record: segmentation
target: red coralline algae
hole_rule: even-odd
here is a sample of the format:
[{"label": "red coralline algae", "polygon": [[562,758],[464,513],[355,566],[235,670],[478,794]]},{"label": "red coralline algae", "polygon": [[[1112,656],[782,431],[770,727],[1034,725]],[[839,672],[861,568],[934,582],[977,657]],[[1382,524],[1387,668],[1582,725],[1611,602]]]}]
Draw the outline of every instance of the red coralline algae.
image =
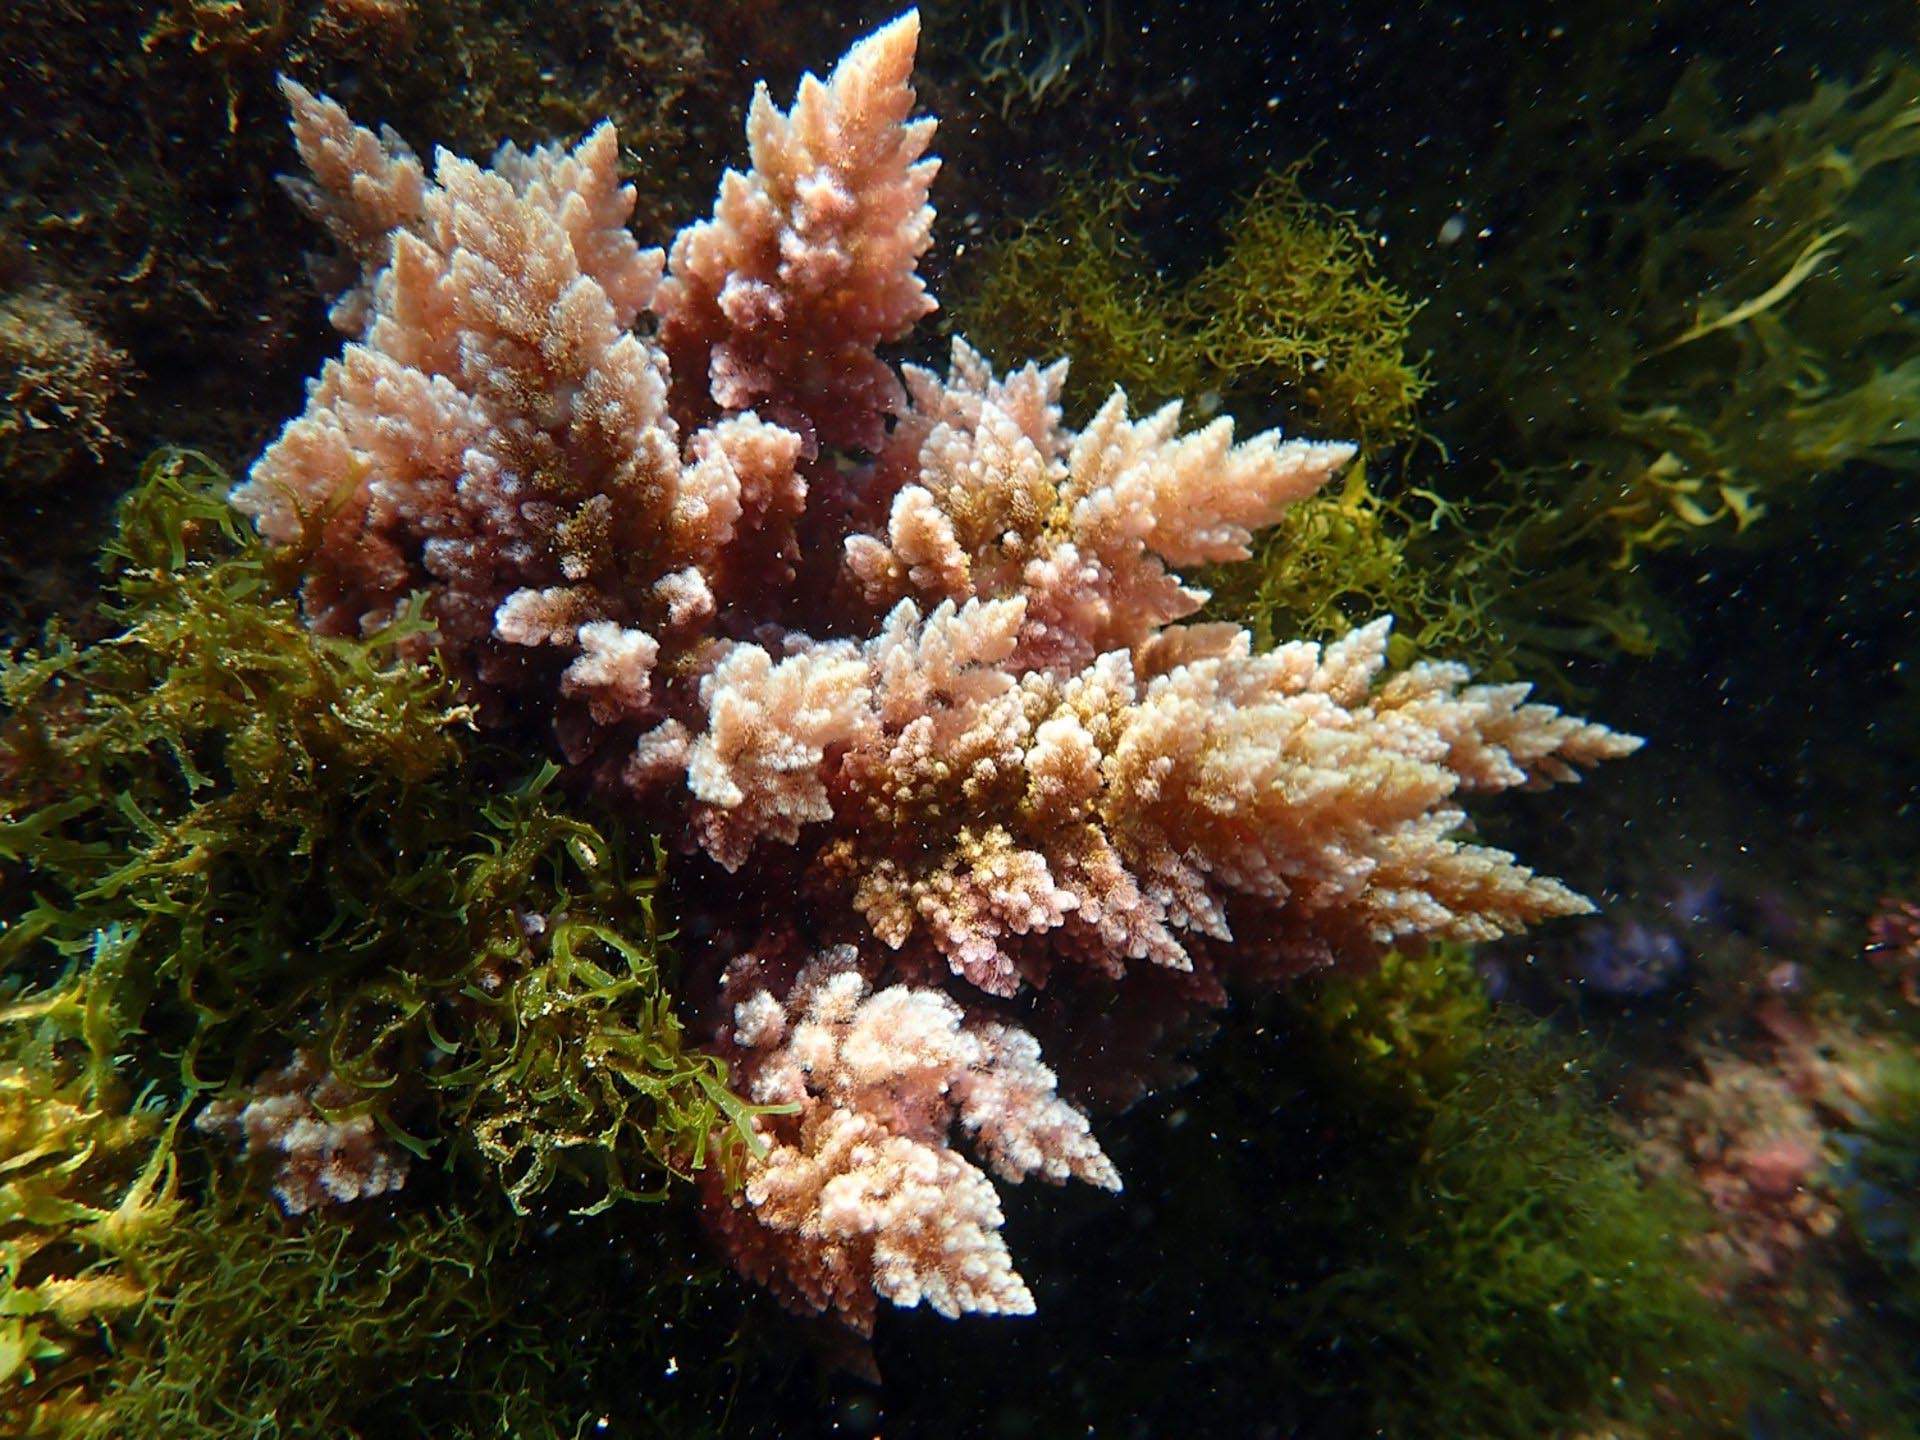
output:
[{"label": "red coralline algae", "polygon": [[[1136,418],[1119,390],[1082,431],[1062,423],[1063,362],[997,376],[961,341],[944,376],[880,356],[935,306],[916,270],[931,235],[932,120],[913,119],[911,12],[860,42],[784,114],[760,91],[747,123],[752,168],[726,176],[713,217],[682,231],[665,255],[633,242],[616,138],[605,125],[573,149],[502,150],[487,169],[442,152],[428,173],[398,139],[358,129],[331,102],[288,87],[312,184],[297,191],[345,252],[339,323],[352,339],[234,497],[271,541],[305,546],[307,618],[329,634],[366,631],[424,590],[443,657],[493,723],[544,722],[574,774],[702,860],[690,892],[722,997],[693,993],[746,1095],[794,1109],[757,1118],[765,1145],[735,1195],[707,1186],[714,1229],[740,1265],[796,1306],[870,1325],[876,1297],[953,1313],[1032,1308],[1002,1240],[994,1175],[1119,1184],[1082,1115],[1062,1099],[1025,1018],[1059,1034],[1178,1035],[1123,1014],[1219,1005],[1229,982],[1261,983],[1419,938],[1481,939],[1591,908],[1569,889],[1461,836],[1463,796],[1560,782],[1639,743],[1433,661],[1387,674],[1385,619],[1328,646],[1294,642],[1260,654],[1239,626],[1189,623],[1207,597],[1176,569],[1245,559],[1252,536],[1339,471],[1353,447],[1236,433],[1226,418],[1183,434],[1179,405]],[[1120,999],[1075,1016],[1095,985]]]}]

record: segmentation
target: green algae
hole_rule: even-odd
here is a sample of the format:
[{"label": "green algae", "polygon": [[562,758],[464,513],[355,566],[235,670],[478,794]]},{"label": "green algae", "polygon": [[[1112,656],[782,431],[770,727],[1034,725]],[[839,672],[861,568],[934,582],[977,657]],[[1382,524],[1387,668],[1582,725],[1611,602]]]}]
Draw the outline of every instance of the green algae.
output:
[{"label": "green algae", "polygon": [[1197,339],[1186,323],[1179,291],[1156,272],[1129,232],[1138,196],[1131,182],[1068,184],[1054,208],[991,245],[969,269],[963,289],[945,302],[953,327],[1000,366],[1057,354],[1072,357],[1066,392],[1069,421],[1088,415],[1117,386],[1126,387],[1141,409],[1192,396],[1205,388]]},{"label": "green algae", "polygon": [[258,1204],[214,1197],[154,1247],[155,1294],[134,1341],[138,1363],[124,1364],[79,1436],[134,1434],[204,1437],[272,1434],[311,1436],[370,1433],[361,1422],[370,1410],[385,1409],[378,1432],[406,1433],[394,1423],[425,1393],[460,1383],[463,1350],[494,1344],[511,1308],[496,1261],[503,1243],[496,1227],[459,1215],[409,1214],[375,1226],[324,1221],[293,1229]]},{"label": "green algae", "polygon": [[1003,119],[1055,112],[1086,98],[1092,78],[1112,61],[1119,48],[1122,25],[1112,0],[1068,0],[1059,4],[1035,4],[1028,0],[1009,0],[997,7],[965,3],[936,3],[925,6],[942,50],[964,53],[968,75],[993,98]]},{"label": "green algae", "polygon": [[1836,1327],[1836,1347],[1844,1354],[1848,1381],[1843,1391],[1852,1413],[1878,1433],[1907,1440],[1920,1433],[1920,1239],[1920,1206],[1914,1205],[1914,1186],[1920,1174],[1920,1106],[1915,1105],[1915,1078],[1909,1073],[1904,1082],[1907,1094],[1876,1115],[1861,1134],[1844,1141],[1854,1153],[1841,1178],[1851,1234],[1864,1260],[1858,1263],[1853,1295],[1860,1312]]},{"label": "green algae", "polygon": [[[510,1203],[523,1212],[562,1174],[586,1183],[593,1196],[582,1213],[595,1213],[621,1199],[664,1199],[667,1185],[717,1163],[736,1175],[742,1149],[761,1145],[747,1119],[755,1111],[726,1088],[723,1063],[682,1050],[680,1029],[661,984],[656,960],[657,934],[640,945],[589,921],[567,920],[549,936],[545,958],[514,980],[509,995],[478,1024],[481,1051],[491,1056],[462,1122],[481,1154],[497,1166]],[[630,1188],[647,1171],[659,1182],[646,1193]],[[638,1145],[633,1141],[657,1136],[673,1139]]]},{"label": "green algae", "polygon": [[1433,347],[1436,386],[1454,402],[1439,429],[1455,451],[1490,457],[1447,493],[1474,500],[1525,584],[1506,609],[1530,630],[1516,642],[1531,654],[1646,655],[1685,637],[1664,572],[1649,562],[1667,551],[1745,551],[1800,543],[1840,476],[1852,476],[1897,509],[1918,459],[1910,418],[1920,406],[1920,366],[1916,366],[1913,186],[1920,157],[1920,70],[1887,64],[1856,82],[1825,80],[1800,102],[1739,116],[1721,99],[1712,68],[1699,64],[1637,122],[1630,107],[1575,104],[1578,87],[1553,87],[1560,104],[1523,103],[1489,163],[1525,207],[1491,199],[1480,241],[1414,250],[1398,277],[1434,302],[1416,321],[1415,336]]},{"label": "green algae", "polygon": [[[672,935],[657,911],[664,861],[657,843],[559,804],[551,767],[516,779],[508,758],[481,744],[430,650],[432,629],[418,605],[364,640],[319,638],[304,627],[292,589],[298,555],[269,552],[234,519],[220,474],[194,456],[158,456],[123,506],[104,560],[109,594],[90,640],[60,634],[0,669],[0,900],[0,1411],[23,1433],[55,1435],[571,1435],[622,1404],[607,1372],[565,1337],[605,1330],[609,1353],[648,1354],[716,1279],[687,1265],[695,1241],[676,1212],[654,1205],[645,1224],[610,1232],[594,1213],[671,1197],[702,1169],[735,1176],[753,1111],[727,1089],[725,1064],[690,1047],[671,1003]],[[203,1096],[239,1085],[311,1047],[416,1162],[406,1192],[379,1206],[284,1220],[214,1143],[178,1126]],[[699,1429],[669,1396],[628,1434]],[[730,1363],[724,1330],[687,1362],[710,1380]],[[611,1296],[589,1257],[618,1253],[626,1292]]]},{"label": "green algae", "polygon": [[1381,275],[1376,240],[1347,213],[1311,200],[1304,191],[1305,162],[1264,177],[1227,224],[1223,252],[1189,286],[1183,300],[1205,366],[1226,382],[1220,393],[1228,410],[1260,409],[1278,397],[1286,403],[1292,427],[1351,439],[1370,455],[1413,438],[1417,406],[1428,385],[1423,362],[1413,356],[1409,336],[1418,305]]},{"label": "green algae", "polygon": [[1338,1270],[1299,1297],[1295,1320],[1322,1343],[1354,1347],[1368,1422],[1381,1434],[1569,1435],[1584,1428],[1626,1423],[1649,1435],[1724,1434],[1757,1374],[1753,1342],[1706,1297],[1705,1273],[1686,1259],[1685,1243],[1707,1219],[1679,1190],[1643,1180],[1624,1140],[1607,1119],[1581,1051],[1532,1021],[1513,1018],[1489,1003],[1468,951],[1438,948],[1420,955],[1390,955],[1371,973],[1333,977],[1305,998],[1308,1034],[1321,1036],[1315,1062],[1346,1128],[1376,1137],[1323,1186],[1325,1238],[1342,1249]]},{"label": "green algae", "polygon": [[1866,1262],[1866,1288],[1877,1311],[1890,1323],[1891,1337],[1904,1362],[1888,1367],[1899,1377],[1895,1391],[1909,1408],[1920,1399],[1920,1386],[1912,1360],[1920,1354],[1920,1060],[1908,1042],[1882,1058],[1873,1070],[1869,1096],[1853,1129],[1840,1140],[1845,1159],[1833,1178],[1844,1205],[1852,1236]]},{"label": "green algae", "polygon": [[[85,1440],[136,1435],[221,1440],[269,1435],[407,1440],[419,1435],[567,1440],[586,1434],[657,1437],[713,1434],[737,1366],[729,1330],[738,1324],[739,1294],[716,1267],[688,1265],[697,1239],[677,1225],[618,1230],[586,1221],[544,1238],[483,1196],[362,1215],[318,1215],[292,1223],[256,1194],[201,1180],[196,1204],[183,1201],[170,1127],[148,1111],[117,1115],[85,1111],[36,1086],[29,1070],[7,1069],[0,1084],[0,1394],[0,1420],[9,1435]],[[13,1103],[32,1090],[32,1111]]]},{"label": "green algae", "polygon": [[152,1246],[175,1222],[181,1209],[171,1148],[171,1124],[151,1105],[122,1110],[90,1092],[79,1066],[55,1068],[52,1057],[32,1055],[9,1033],[0,1065],[0,1428],[13,1435],[52,1433],[87,1422],[97,1406],[101,1380],[153,1285]]},{"label": "green algae", "polygon": [[[1467,515],[1436,492],[1400,484],[1387,494],[1374,486],[1372,465],[1357,460],[1335,486],[1290,507],[1277,524],[1257,538],[1250,561],[1211,569],[1201,577],[1211,596],[1207,614],[1246,626],[1262,649],[1293,638],[1335,639],[1385,613],[1396,618],[1388,658],[1399,666],[1422,656],[1468,657],[1483,675],[1503,679],[1513,674],[1512,646],[1494,597],[1506,578],[1505,558],[1496,544],[1475,548],[1463,537]],[[1458,549],[1451,564],[1436,564],[1422,551],[1443,531]]]},{"label": "green algae", "polygon": [[[157,1086],[181,1096],[241,1083],[303,1046],[317,1050],[398,1141],[423,1152],[447,1137],[493,1160],[548,1153],[547,1122],[565,1130],[564,1149],[599,1153],[608,1194],[631,1194],[638,1173],[689,1174],[750,1134],[718,1061],[690,1051],[666,995],[666,944],[653,905],[661,881],[657,848],[636,861],[629,839],[559,806],[549,770],[516,782],[468,734],[468,713],[429,656],[416,658],[432,631],[418,606],[365,640],[329,639],[307,631],[291,591],[291,557],[271,554],[239,529],[216,474],[179,455],[159,460],[127,501],[108,553],[110,636],[84,646],[62,637],[0,671],[10,713],[0,751],[0,854],[13,914],[0,934],[0,971],[18,991],[13,1015],[85,1030],[92,1085]],[[508,1182],[517,1201],[528,1202],[556,1173],[546,1157]]]},{"label": "green algae", "polygon": [[[635,1236],[599,1228],[571,1231],[557,1244],[532,1235],[498,1205],[441,1203],[370,1216],[323,1215],[293,1224],[255,1196],[215,1184],[193,1208],[173,1210],[128,1246],[144,1282],[136,1302],[116,1312],[110,1344],[95,1344],[83,1372],[70,1363],[8,1398],[57,1400],[3,1411],[10,1433],[69,1440],[146,1435],[192,1440],[234,1440],[265,1435],[403,1440],[422,1435],[572,1440],[587,1434],[658,1437],[716,1433],[730,1370],[727,1326],[738,1321],[721,1274],[671,1259],[695,1241],[678,1230]],[[685,1365],[673,1357],[680,1345],[691,1345]]]},{"label": "green algae", "polygon": [[1372,240],[1350,216],[1308,198],[1297,166],[1265,177],[1223,226],[1219,257],[1194,275],[1168,277],[1152,264],[1130,226],[1141,177],[1069,183],[1055,208],[997,243],[977,263],[978,283],[954,305],[954,327],[1003,365],[1028,356],[1070,355],[1067,397],[1070,418],[1090,412],[1116,385],[1126,387],[1138,408],[1207,395],[1210,408],[1277,418],[1303,433],[1356,440],[1373,451],[1410,438],[1415,405],[1426,384],[1420,363],[1411,356],[1407,339],[1415,307],[1381,276]]},{"label": "green algae", "polygon": [[1223,592],[1215,613],[1272,633],[1337,634],[1370,611],[1400,615],[1405,653],[1452,653],[1496,674],[1530,673],[1552,684],[1563,661],[1646,657],[1686,642],[1663,554],[1788,546],[1805,533],[1837,477],[1855,475],[1896,507],[1917,466],[1911,417],[1920,407],[1911,196],[1920,150],[1920,70],[1888,63],[1855,82],[1826,80],[1799,102],[1741,116],[1720,100],[1710,68],[1691,69],[1662,104],[1578,106],[1579,86],[1545,87],[1563,103],[1524,102],[1485,165],[1509,180],[1469,237],[1449,218],[1445,243],[1385,251],[1350,217],[1307,198],[1301,166],[1268,177],[1222,225],[1212,258],[1180,272],[1157,262],[1138,232],[1152,177],[1070,181],[1054,209],[982,252],[952,307],[957,328],[1002,362],[1024,354],[1070,353],[1069,412],[1080,415],[1120,384],[1144,407],[1175,398],[1360,444],[1371,470],[1364,495],[1316,497],[1267,536],[1256,567],[1207,578]]}]

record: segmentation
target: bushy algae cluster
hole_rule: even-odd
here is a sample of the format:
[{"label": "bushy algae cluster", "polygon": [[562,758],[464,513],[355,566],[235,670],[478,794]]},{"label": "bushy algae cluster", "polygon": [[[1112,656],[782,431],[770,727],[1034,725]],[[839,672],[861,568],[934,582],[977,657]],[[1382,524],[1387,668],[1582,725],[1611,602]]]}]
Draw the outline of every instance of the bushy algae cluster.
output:
[{"label": "bushy algae cluster", "polygon": [[93,1375],[109,1358],[100,1337],[120,1331],[153,1295],[155,1251],[180,1218],[169,1120],[156,1106],[130,1108],[117,1090],[99,1094],[84,1066],[61,1062],[47,1045],[9,1026],[0,1050],[0,1263],[0,1418],[14,1434],[43,1433],[88,1418]]},{"label": "bushy algae cluster", "polygon": [[[1340,1274],[1300,1299],[1297,1318],[1319,1348],[1351,1336],[1362,1348],[1360,1402],[1380,1434],[1561,1434],[1576,1416],[1593,1426],[1634,1424],[1650,1435],[1710,1433],[1734,1423],[1755,1381],[1753,1343],[1708,1298],[1683,1246],[1706,1226],[1706,1214],[1675,1185],[1644,1183],[1624,1137],[1610,1129],[1581,1049],[1538,1024],[1494,1011],[1469,954],[1444,950],[1417,957],[1391,956],[1372,974],[1331,980],[1308,997],[1306,1038],[1343,1126],[1378,1136],[1382,1150],[1358,1146],[1318,1206],[1328,1234],[1365,1234]],[[1381,1158],[1395,1152],[1409,1158],[1399,1180]]]},{"label": "bushy algae cluster", "polygon": [[1148,177],[1067,180],[1055,208],[995,245],[975,267],[980,281],[956,303],[952,325],[997,361],[1056,350],[1074,358],[1064,398],[1071,413],[1086,413],[1119,384],[1149,404],[1206,394],[1219,409],[1282,416],[1304,433],[1353,439],[1370,455],[1412,436],[1417,402],[1429,383],[1407,340],[1416,306],[1383,279],[1373,241],[1351,217],[1307,197],[1303,165],[1266,176],[1222,224],[1217,257],[1196,273],[1172,278],[1161,273],[1132,229],[1136,190],[1152,185]]},{"label": "bushy algae cluster", "polygon": [[[654,863],[563,811],[542,773],[491,790],[456,734],[468,717],[442,676],[396,651],[426,623],[412,613],[360,640],[317,638],[299,621],[285,564],[244,535],[211,478],[187,457],[168,457],[126,502],[108,561],[117,597],[108,614],[128,628],[102,644],[56,646],[8,668],[6,857],[25,866],[33,890],[0,941],[8,972],[38,997],[17,1004],[18,1014],[62,1015],[70,986],[85,989],[96,1085],[157,1080],[117,1073],[121,1043],[138,1032],[193,1090],[216,1090],[310,1046],[396,1141],[407,1142],[410,1107],[450,1103],[480,1148],[517,1172],[516,1195],[551,1178],[559,1136],[585,1153],[604,1140],[602,1181],[623,1192],[625,1173],[703,1165],[716,1105],[733,1105],[714,1062],[682,1053],[678,1024],[661,1001]],[[563,1043],[587,1028],[594,1044]]]}]

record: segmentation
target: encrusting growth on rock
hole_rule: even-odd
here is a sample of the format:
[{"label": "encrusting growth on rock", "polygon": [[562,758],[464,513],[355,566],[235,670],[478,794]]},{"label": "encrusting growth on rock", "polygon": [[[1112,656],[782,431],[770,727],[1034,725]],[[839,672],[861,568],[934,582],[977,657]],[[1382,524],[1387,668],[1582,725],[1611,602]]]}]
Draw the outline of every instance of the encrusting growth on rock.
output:
[{"label": "encrusting growth on rock", "polygon": [[408,1157],[388,1144],[371,1114],[337,1114],[360,1097],[306,1052],[299,1052],[284,1068],[259,1076],[245,1094],[210,1102],[195,1119],[195,1128],[207,1134],[225,1134],[243,1142],[247,1157],[273,1157],[273,1194],[287,1215],[301,1215],[318,1207],[343,1204],[400,1189],[408,1178]]},{"label": "encrusting growth on rock", "polygon": [[1481,939],[1589,907],[1503,852],[1462,840],[1462,795],[1557,782],[1639,743],[1437,662],[1387,675],[1385,619],[1328,646],[1287,643],[1260,654],[1238,626],[1189,623],[1207,597],[1177,571],[1246,558],[1251,540],[1345,465],[1352,446],[1236,434],[1226,418],[1184,434],[1177,404],[1136,419],[1118,390],[1080,432],[1061,421],[1065,361],[997,376],[961,341],[945,377],[879,355],[935,306],[916,270],[930,237],[931,120],[914,120],[912,12],[861,41],[784,114],[760,91],[747,124],[752,168],[727,174],[712,218],[682,231],[665,255],[634,244],[610,126],[571,149],[503,150],[486,169],[442,152],[428,176],[399,141],[356,128],[333,103],[288,87],[313,184],[298,191],[360,276],[334,314],[352,339],[234,497],[271,541],[306,546],[305,614],[323,633],[362,634],[423,590],[442,656],[494,724],[544,719],[573,772],[712,863],[689,893],[712,911],[710,973],[727,972],[713,1042],[763,1113],[738,1194],[707,1186],[711,1224],[740,1266],[796,1306],[870,1326],[876,1296],[951,1313],[1033,1307],[1005,1247],[994,1185],[949,1143],[956,1130],[1001,1179],[1120,1181],[1011,1010],[1044,984],[1050,1009],[1071,1016],[1079,979],[1119,984],[1120,1005],[1159,1003],[1138,976],[1175,977],[1188,1003],[1421,938]]}]

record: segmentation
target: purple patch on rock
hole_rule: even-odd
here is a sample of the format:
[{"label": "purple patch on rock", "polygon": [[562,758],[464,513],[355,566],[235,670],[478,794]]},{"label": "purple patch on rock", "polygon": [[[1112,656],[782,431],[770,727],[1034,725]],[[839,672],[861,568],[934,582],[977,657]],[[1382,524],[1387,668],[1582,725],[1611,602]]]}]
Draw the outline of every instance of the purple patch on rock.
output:
[{"label": "purple patch on rock", "polygon": [[1671,931],[1649,927],[1631,919],[1616,926],[1596,926],[1585,932],[1575,958],[1574,971],[1581,981],[1607,995],[1622,998],[1644,998],[1668,989],[1687,969],[1688,958],[1685,948]]}]

